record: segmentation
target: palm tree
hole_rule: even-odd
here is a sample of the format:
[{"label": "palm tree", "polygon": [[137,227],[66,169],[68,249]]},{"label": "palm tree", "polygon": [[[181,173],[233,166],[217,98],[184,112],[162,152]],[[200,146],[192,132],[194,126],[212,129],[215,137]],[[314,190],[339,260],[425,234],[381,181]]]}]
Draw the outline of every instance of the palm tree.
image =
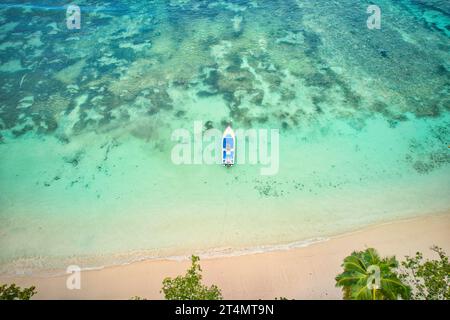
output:
[{"label": "palm tree", "polygon": [[399,279],[395,271],[398,265],[398,263],[394,256],[381,259],[376,250],[372,248],[369,248],[364,251],[354,252],[349,256],[345,258],[342,266],[345,270],[335,278],[337,287],[343,287],[343,299],[364,300],[395,300],[399,298],[406,299],[410,298],[410,287],[402,283]]}]

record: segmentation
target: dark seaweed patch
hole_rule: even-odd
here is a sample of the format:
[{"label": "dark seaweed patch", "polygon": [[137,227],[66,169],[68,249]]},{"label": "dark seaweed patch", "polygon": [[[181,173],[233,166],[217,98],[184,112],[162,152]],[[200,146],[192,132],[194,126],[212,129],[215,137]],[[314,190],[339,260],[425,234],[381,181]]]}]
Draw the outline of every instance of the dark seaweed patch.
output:
[{"label": "dark seaweed patch", "polygon": [[96,124],[96,122],[92,119],[85,119],[85,115],[84,117],[82,117],[83,113],[81,114],[80,115],[80,120],[75,123],[72,128],[74,133],[76,134],[80,133],[90,126],[95,126]]},{"label": "dark seaweed patch", "polygon": [[152,103],[153,107],[158,109],[160,110],[162,109],[169,110],[173,108],[172,102],[173,104],[173,102],[166,90],[162,88],[157,88],[159,89],[154,89],[152,93],[150,94],[149,98]]},{"label": "dark seaweed patch", "polygon": [[427,117],[438,117],[441,113],[440,109],[437,103],[424,104],[424,103],[419,102],[414,112],[416,116],[416,117],[420,118]]},{"label": "dark seaweed patch", "polygon": [[277,91],[280,86],[282,82],[282,79],[277,74],[271,73],[267,73],[263,75],[265,81],[269,82],[270,86],[269,88],[273,91]]},{"label": "dark seaweed patch", "polygon": [[314,96],[312,97],[312,101],[315,107],[317,112],[322,113],[322,109],[319,105],[327,101],[327,97],[326,99],[325,95],[320,95],[318,96]]},{"label": "dark seaweed patch", "polygon": [[308,45],[308,47],[305,51],[306,55],[316,58],[316,54],[318,53],[318,49],[321,44],[322,46],[322,41],[320,37],[320,36],[313,32],[302,30],[306,44]]},{"label": "dark seaweed patch", "polygon": [[296,95],[297,94],[293,91],[285,88],[281,90],[281,100],[284,101],[291,101],[295,99]]},{"label": "dark seaweed patch", "polygon": [[204,126],[206,130],[208,130],[214,128],[213,123],[211,120],[210,120],[206,121],[206,122]]},{"label": "dark seaweed patch", "polygon": [[269,119],[270,118],[266,115],[260,115],[262,116],[258,116],[256,119],[257,122],[262,123],[266,123]]},{"label": "dark seaweed patch", "polygon": [[12,128],[16,125],[18,118],[20,114],[20,110],[18,110],[15,106],[15,105],[6,104],[4,109],[2,113],[0,113],[0,118],[2,121],[4,125],[4,129],[8,129]]},{"label": "dark seaweed patch", "polygon": [[199,97],[208,97],[212,96],[217,95],[217,92],[212,92],[204,90],[200,90],[202,91],[199,91],[195,94]]},{"label": "dark seaweed patch", "polygon": [[200,44],[201,48],[205,51],[209,51],[211,48],[213,46],[219,43],[219,39],[213,36],[209,35],[206,39],[202,40],[201,40]]},{"label": "dark seaweed patch", "polygon": [[136,55],[134,50],[130,48],[115,48],[114,51],[114,56],[119,59],[123,59],[128,61],[131,62],[135,60],[136,59]]},{"label": "dark seaweed patch", "polygon": [[211,70],[208,75],[204,81],[204,84],[213,87],[217,87],[218,85],[219,80],[220,76],[218,71],[216,70]]},{"label": "dark seaweed patch", "polygon": [[21,136],[29,131],[33,130],[33,126],[31,125],[25,125],[24,127],[18,130],[19,129],[16,129],[12,130],[12,134],[13,133],[15,137],[17,137]]},{"label": "dark seaweed patch", "polygon": [[110,112],[104,111],[100,113],[103,117],[98,121],[98,126],[104,126],[109,124],[115,119]]},{"label": "dark seaweed patch", "polygon": [[436,126],[431,129],[432,136],[443,145],[445,145],[449,143],[450,139],[450,124],[446,124],[448,125]]},{"label": "dark seaweed patch", "polygon": [[250,110],[249,109],[244,107],[242,108],[236,107],[232,107],[230,110],[230,117],[237,122],[242,124],[247,127],[251,127],[252,123],[252,119],[248,115],[248,114]]},{"label": "dark seaweed patch", "polygon": [[380,55],[384,58],[388,58],[389,57],[388,55],[388,51],[384,49],[382,49],[379,51]]},{"label": "dark seaweed patch", "polygon": [[426,174],[432,171],[433,169],[433,167],[430,163],[426,163],[422,161],[416,161],[413,165],[413,167],[418,173],[422,174]]},{"label": "dark seaweed patch", "polygon": [[155,107],[152,106],[152,108],[151,106],[147,112],[148,115],[154,115],[158,113],[159,111],[159,109]]},{"label": "dark seaweed patch", "polygon": [[447,69],[443,64],[439,64],[436,68],[436,74],[442,76],[448,77],[450,74],[449,70],[447,70]]},{"label": "dark seaweed patch", "polygon": [[238,70],[239,70],[242,63],[242,59],[241,55],[237,52],[232,52],[226,56],[226,60],[231,64],[229,65]]},{"label": "dark seaweed patch", "polygon": [[262,90],[258,90],[255,92],[257,92],[252,98],[250,101],[254,104],[259,106],[263,104],[262,103],[264,98],[264,91]]},{"label": "dark seaweed patch", "polygon": [[180,118],[186,115],[186,112],[182,110],[178,110],[177,112],[176,110],[175,116],[178,118]]},{"label": "dark seaweed patch", "polygon": [[307,85],[307,86],[323,88],[328,89],[332,87],[333,86],[333,82],[331,78],[326,74],[323,74],[319,72],[316,72],[305,77],[305,81]]}]

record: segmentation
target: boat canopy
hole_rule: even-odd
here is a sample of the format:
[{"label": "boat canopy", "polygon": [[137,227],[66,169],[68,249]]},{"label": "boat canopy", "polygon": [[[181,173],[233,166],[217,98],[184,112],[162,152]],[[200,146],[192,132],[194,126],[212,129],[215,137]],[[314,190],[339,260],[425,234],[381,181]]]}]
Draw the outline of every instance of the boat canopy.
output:
[{"label": "boat canopy", "polygon": [[231,148],[235,147],[234,146],[234,141],[232,137],[230,136],[226,136],[223,140],[223,148],[227,148],[228,145]]},{"label": "boat canopy", "polygon": [[232,151],[228,153],[224,150],[223,153],[223,162],[228,164],[232,164],[234,163],[233,158],[234,160],[234,152]]}]

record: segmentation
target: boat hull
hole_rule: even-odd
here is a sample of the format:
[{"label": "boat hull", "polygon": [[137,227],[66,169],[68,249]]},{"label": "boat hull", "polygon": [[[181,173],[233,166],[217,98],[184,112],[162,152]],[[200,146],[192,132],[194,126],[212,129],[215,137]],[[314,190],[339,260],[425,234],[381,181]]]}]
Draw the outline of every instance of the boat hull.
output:
[{"label": "boat hull", "polygon": [[222,142],[222,164],[225,166],[233,166],[235,163],[235,150],[236,140],[234,132],[230,126],[228,126],[224,132]]}]

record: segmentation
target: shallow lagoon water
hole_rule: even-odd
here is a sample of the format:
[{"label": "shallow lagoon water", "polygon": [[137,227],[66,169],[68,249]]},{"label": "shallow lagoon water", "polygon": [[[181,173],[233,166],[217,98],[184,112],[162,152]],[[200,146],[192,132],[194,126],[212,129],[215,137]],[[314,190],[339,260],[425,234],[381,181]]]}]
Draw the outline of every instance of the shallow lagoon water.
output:
[{"label": "shallow lagoon water", "polygon": [[[46,1],[30,4],[7,3],[0,7],[0,97],[0,273],[11,274],[60,270],[73,263],[88,268],[129,262],[146,258],[183,257],[193,254],[239,254],[244,252],[302,245],[367,225],[450,209],[449,126],[450,45],[448,31],[449,6],[445,1],[381,1],[382,30],[367,30],[367,3],[290,1],[124,1],[119,5],[90,1],[80,2],[82,21],[81,30],[66,29],[64,2]],[[260,166],[238,165],[228,170],[218,165],[176,165],[171,161],[172,133],[177,128],[193,129],[194,121],[222,130],[231,120],[234,128],[251,129],[268,128],[280,130],[280,171],[274,176],[261,176]]]}]

